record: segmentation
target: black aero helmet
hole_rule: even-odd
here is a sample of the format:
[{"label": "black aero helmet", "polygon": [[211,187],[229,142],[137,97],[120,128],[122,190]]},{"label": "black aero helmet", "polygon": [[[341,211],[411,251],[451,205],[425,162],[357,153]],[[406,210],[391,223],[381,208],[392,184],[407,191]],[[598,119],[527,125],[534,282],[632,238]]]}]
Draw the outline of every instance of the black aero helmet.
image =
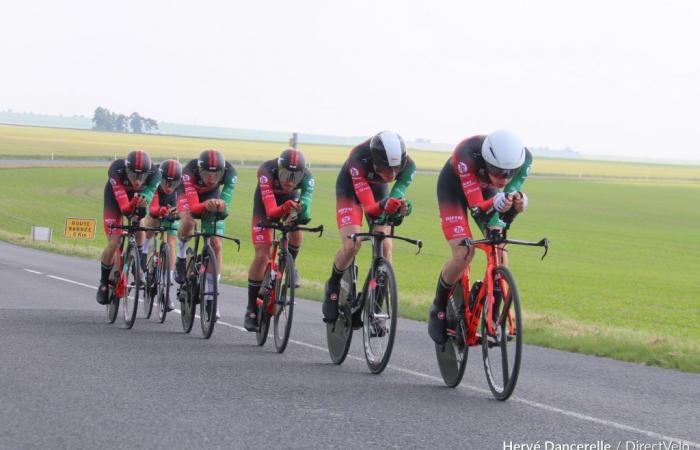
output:
[{"label": "black aero helmet", "polygon": [[125,160],[126,173],[128,178],[133,181],[137,181],[142,184],[148,178],[152,165],[150,157],[144,150],[134,150],[128,154]]},{"label": "black aero helmet", "polygon": [[197,163],[198,168],[200,171],[223,172],[226,163],[223,155],[220,151],[213,149],[209,149],[200,153]]},{"label": "black aero helmet", "polygon": [[178,185],[181,179],[182,173],[182,169],[181,164],[177,161],[173,159],[169,159],[162,162],[159,168],[161,175],[161,183],[167,183],[168,185],[173,187]]},{"label": "black aero helmet", "polygon": [[141,150],[134,150],[129,153],[125,159],[125,163],[127,171],[135,174],[148,173],[150,170],[152,165],[150,157],[145,151]]},{"label": "black aero helmet", "polygon": [[293,148],[289,148],[284,150],[278,158],[278,172],[280,181],[284,181],[293,182],[297,184],[302,180],[306,166],[305,156],[301,151]]},{"label": "black aero helmet", "polygon": [[401,168],[405,165],[407,156],[406,147],[404,142],[400,135],[391,131],[382,131],[371,138],[370,143],[370,153],[372,161],[376,169],[380,170],[390,168]]}]

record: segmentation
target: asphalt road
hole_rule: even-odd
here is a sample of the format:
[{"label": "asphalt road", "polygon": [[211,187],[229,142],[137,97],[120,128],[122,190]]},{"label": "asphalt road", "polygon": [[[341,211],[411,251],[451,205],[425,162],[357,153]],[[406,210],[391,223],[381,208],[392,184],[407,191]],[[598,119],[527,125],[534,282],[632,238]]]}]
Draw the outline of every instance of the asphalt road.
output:
[{"label": "asphalt road", "polygon": [[0,449],[47,448],[333,448],[424,448],[531,449],[625,449],[700,448],[700,376],[576,354],[527,346],[515,395],[505,403],[493,400],[485,380],[479,353],[474,351],[462,385],[454,390],[443,385],[424,323],[402,319],[390,365],[381,376],[368,373],[359,338],[354,340],[350,355],[342,366],[333,365],[328,356],[319,303],[298,300],[290,346],[284,354],[277,354],[271,341],[258,348],[254,335],[241,328],[246,290],[229,286],[221,286],[221,318],[210,341],[202,338],[197,322],[191,334],[183,334],[178,314],[171,313],[164,324],[139,318],[132,330],[125,330],[120,316],[114,325],[107,324],[105,309],[94,300],[99,265],[94,261],[22,248],[0,242]]}]

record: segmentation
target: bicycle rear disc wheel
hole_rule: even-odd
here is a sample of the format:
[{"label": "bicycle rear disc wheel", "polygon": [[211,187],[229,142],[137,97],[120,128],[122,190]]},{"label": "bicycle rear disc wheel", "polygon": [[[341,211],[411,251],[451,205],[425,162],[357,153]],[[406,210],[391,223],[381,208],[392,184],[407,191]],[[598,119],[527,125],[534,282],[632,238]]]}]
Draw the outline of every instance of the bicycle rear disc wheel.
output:
[{"label": "bicycle rear disc wheel", "polygon": [[294,261],[291,255],[287,254],[284,262],[280,265],[275,292],[275,308],[273,332],[274,337],[275,347],[278,353],[283,353],[287,346],[291,331],[293,316],[295,298],[294,275]]},{"label": "bicycle rear disc wheel", "polygon": [[160,323],[164,322],[167,315],[167,306],[170,300],[171,277],[170,272],[171,268],[170,251],[169,245],[166,243],[161,244],[160,257],[160,267],[157,272],[159,281],[158,282],[157,302],[158,314],[158,319]]},{"label": "bicycle rear disc wheel", "polygon": [[148,250],[148,257],[146,267],[141,269],[145,271],[146,277],[145,276],[146,281],[143,300],[144,306],[144,318],[149,319],[152,313],[153,307],[157,295],[158,283],[158,277],[156,263],[156,253],[155,238],[152,246],[153,252],[150,247]]},{"label": "bicycle rear disc wheel", "polygon": [[447,327],[454,330],[454,336],[448,335],[447,340],[445,344],[435,344],[436,353],[438,364],[443,380],[448,387],[456,387],[461,382],[466,368],[468,352],[468,347],[466,344],[466,327],[464,319],[464,302],[462,298],[461,280],[454,288],[454,294],[447,303],[446,314]]},{"label": "bicycle rear disc wheel", "polygon": [[501,286],[501,300],[494,302],[496,315],[495,334],[490,336],[487,329],[488,311],[484,311],[481,322],[482,352],[487,381],[494,397],[499,400],[504,401],[511,395],[517,382],[522,354],[522,327],[519,297],[513,276],[505,266],[499,266],[493,272],[494,282]]},{"label": "bicycle rear disc wheel", "polygon": [[200,319],[202,332],[205,339],[209,339],[211,336],[215,327],[218,297],[217,263],[215,254],[209,247],[205,247],[205,249],[202,260],[202,264],[200,268],[199,281]]},{"label": "bicycle rear disc wheel", "polygon": [[129,250],[127,257],[127,270],[124,289],[124,295],[122,301],[125,325],[127,329],[131,329],[134,325],[137,313],[139,300],[141,289],[139,253],[138,248],[135,246]]},{"label": "bicycle rear disc wheel", "polygon": [[189,333],[193,326],[196,307],[195,300],[197,293],[197,277],[191,275],[194,270],[194,258],[190,256],[186,269],[186,278],[185,283],[180,287],[181,316],[181,320],[184,332]]},{"label": "bicycle rear disc wheel", "polygon": [[[263,346],[267,339],[269,332],[270,320],[270,316],[268,313],[268,305],[271,293],[267,292],[265,296],[265,300],[257,306],[257,323],[256,338],[258,346]],[[268,265],[263,280],[264,284],[268,282],[270,275],[270,265]]]},{"label": "bicycle rear disc wheel", "polygon": [[118,281],[118,271],[116,268],[116,264],[114,264],[112,270],[110,274],[108,286],[108,297],[110,301],[106,306],[107,313],[108,317],[108,323],[112,324],[116,321],[119,305],[119,299],[115,292],[115,287]]},{"label": "bicycle rear disc wheel", "polygon": [[353,274],[350,272],[357,270],[353,263],[343,275],[340,284],[340,290],[338,300],[338,317],[336,321],[330,323],[326,323],[327,344],[331,360],[338,365],[342,364],[346,358],[351,344],[353,331],[351,310],[352,302],[355,296],[353,285]]},{"label": "bicycle rear disc wheel", "polygon": [[362,295],[365,300],[363,316],[363,340],[366,362],[372,374],[379,374],[384,370],[390,358],[395,337],[398,313],[397,288],[395,276],[391,264],[382,258],[376,265],[375,280],[366,280]]}]

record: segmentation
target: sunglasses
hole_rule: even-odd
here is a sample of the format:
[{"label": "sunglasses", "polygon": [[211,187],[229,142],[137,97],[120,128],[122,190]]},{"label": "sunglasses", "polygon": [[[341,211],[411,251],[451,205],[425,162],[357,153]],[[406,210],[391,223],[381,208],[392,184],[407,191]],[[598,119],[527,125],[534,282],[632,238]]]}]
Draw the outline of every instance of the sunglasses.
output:
[{"label": "sunglasses", "polygon": [[297,171],[292,171],[288,169],[284,168],[279,168],[278,172],[280,181],[289,182],[293,183],[295,185],[299,184],[302,180],[305,172],[301,170]]},{"label": "sunglasses", "polygon": [[150,173],[146,172],[137,173],[130,170],[127,170],[127,176],[132,183],[135,182],[139,182],[140,184],[144,183],[147,178],[148,178],[149,174]]},{"label": "sunglasses", "polygon": [[497,178],[502,178],[506,179],[511,178],[519,171],[519,168],[513,169],[502,169],[489,165],[488,164],[487,169],[489,174]]}]

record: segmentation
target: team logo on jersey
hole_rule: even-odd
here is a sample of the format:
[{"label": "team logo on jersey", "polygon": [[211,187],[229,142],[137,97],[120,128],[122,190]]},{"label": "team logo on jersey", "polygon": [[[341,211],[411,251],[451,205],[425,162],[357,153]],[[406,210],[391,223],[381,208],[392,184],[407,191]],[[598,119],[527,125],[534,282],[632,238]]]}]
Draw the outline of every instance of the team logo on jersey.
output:
[{"label": "team logo on jersey", "polygon": [[462,219],[462,217],[457,215],[450,215],[452,216],[447,216],[445,220],[449,223],[453,223],[458,222]]},{"label": "team logo on jersey", "polygon": [[343,216],[341,219],[341,224],[345,224],[350,223],[352,219],[351,216]]},{"label": "team logo on jersey", "polygon": [[260,175],[259,181],[261,184],[265,184],[268,183],[269,180],[268,180],[267,176],[263,175],[261,177]]},{"label": "team logo on jersey", "polygon": [[185,182],[190,181],[190,176],[187,174],[183,174],[182,176],[182,180],[185,181]]},{"label": "team logo on jersey", "polygon": [[352,211],[352,208],[348,207],[345,207],[338,209],[338,213],[342,215],[348,213]]},{"label": "team logo on jersey", "polygon": [[465,232],[465,228],[462,226],[459,225],[454,227],[453,232],[456,234],[461,234]]},{"label": "team logo on jersey", "polygon": [[467,164],[463,162],[459,162],[458,165],[458,172],[461,174],[465,174],[468,172],[468,168]]},{"label": "team logo on jersey", "polygon": [[262,235],[258,234],[255,237],[256,241],[261,241],[265,238]]},{"label": "team logo on jersey", "polygon": [[109,182],[112,186],[114,186],[118,183],[117,182],[115,179],[111,178],[110,177]]},{"label": "team logo on jersey", "polygon": [[312,177],[307,184],[311,187],[314,187],[315,185],[315,181]]},{"label": "team logo on jersey", "polygon": [[353,167],[350,168],[350,173],[352,177],[356,177],[359,176],[359,170],[357,168]]},{"label": "team logo on jersey", "polygon": [[237,184],[237,180],[238,178],[237,176],[233,176],[232,178],[232,182],[233,184]]}]

